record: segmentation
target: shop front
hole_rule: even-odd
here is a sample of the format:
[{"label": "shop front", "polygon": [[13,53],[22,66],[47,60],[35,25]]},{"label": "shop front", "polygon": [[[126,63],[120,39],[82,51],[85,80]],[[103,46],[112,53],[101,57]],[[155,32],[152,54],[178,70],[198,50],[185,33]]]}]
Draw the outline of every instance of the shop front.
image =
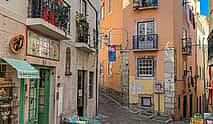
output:
[{"label": "shop front", "polygon": [[29,29],[27,29],[27,40],[26,44],[27,50],[26,48],[27,61],[33,65],[39,72],[39,77],[41,77],[37,80],[30,80],[28,88],[29,90],[28,98],[29,96],[28,117],[27,121],[29,124],[33,123],[34,124],[45,124],[54,123],[56,109],[54,105],[58,103],[55,101],[55,97],[56,75],[56,68],[58,61],[59,63],[60,47],[60,42],[57,40],[42,34],[36,31]]},{"label": "shop front", "polygon": [[26,90],[26,83],[30,80],[36,80],[40,78],[39,73],[39,71],[32,66],[28,62],[14,59],[4,58],[0,58],[0,123],[3,124],[14,124],[18,123],[20,124],[24,124],[25,116],[24,117],[25,112],[26,96],[25,98]]}]

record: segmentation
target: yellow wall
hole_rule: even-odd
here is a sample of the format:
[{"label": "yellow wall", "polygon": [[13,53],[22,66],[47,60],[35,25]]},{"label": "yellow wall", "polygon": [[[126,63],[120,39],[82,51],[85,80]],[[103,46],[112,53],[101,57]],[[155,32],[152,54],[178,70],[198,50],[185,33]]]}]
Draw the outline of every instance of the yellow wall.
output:
[{"label": "yellow wall", "polygon": [[[158,109],[158,94],[155,94],[154,93],[154,80],[138,80],[134,77],[136,76],[130,76],[129,94],[129,100],[130,104],[137,104],[139,100],[139,96],[140,94],[145,95],[152,95],[154,94],[154,99],[153,97],[154,103],[154,110],[157,111]],[[164,94],[160,94],[160,112],[164,112]],[[141,85],[141,90],[139,95],[138,93],[138,83],[142,84]],[[132,88],[132,83],[136,84],[135,85],[135,92],[133,95]]]}]

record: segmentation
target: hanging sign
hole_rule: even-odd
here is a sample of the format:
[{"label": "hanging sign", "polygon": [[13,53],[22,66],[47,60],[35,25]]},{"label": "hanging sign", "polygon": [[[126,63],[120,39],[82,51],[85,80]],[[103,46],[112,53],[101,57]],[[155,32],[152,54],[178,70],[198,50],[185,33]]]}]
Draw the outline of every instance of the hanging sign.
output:
[{"label": "hanging sign", "polygon": [[37,34],[31,31],[28,31],[27,52],[28,55],[39,57],[45,58],[53,60],[59,60],[60,43],[61,42],[57,41],[51,39]]},{"label": "hanging sign", "polygon": [[10,48],[13,53],[17,54],[21,52],[23,50],[24,46],[24,36],[20,34],[19,34],[15,36],[11,39],[10,44]]},{"label": "hanging sign", "polygon": [[111,61],[116,61],[116,46],[114,45],[110,45],[108,48],[108,61],[113,62]]},{"label": "hanging sign", "polygon": [[154,86],[155,93],[164,93],[164,81],[155,81]]}]

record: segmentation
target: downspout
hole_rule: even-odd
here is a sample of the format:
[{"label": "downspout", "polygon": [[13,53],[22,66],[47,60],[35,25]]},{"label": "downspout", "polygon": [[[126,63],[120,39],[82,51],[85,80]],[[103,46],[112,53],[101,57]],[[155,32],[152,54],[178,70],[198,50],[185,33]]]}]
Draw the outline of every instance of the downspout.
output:
[{"label": "downspout", "polygon": [[[87,0],[87,1],[89,4],[93,9],[96,15],[96,115],[97,117],[98,109],[98,73],[99,59],[99,32],[98,34],[99,31],[98,26],[99,22],[98,17],[98,10],[96,10],[96,9],[93,4],[92,4],[90,0]],[[98,3],[99,5],[99,2]]]}]

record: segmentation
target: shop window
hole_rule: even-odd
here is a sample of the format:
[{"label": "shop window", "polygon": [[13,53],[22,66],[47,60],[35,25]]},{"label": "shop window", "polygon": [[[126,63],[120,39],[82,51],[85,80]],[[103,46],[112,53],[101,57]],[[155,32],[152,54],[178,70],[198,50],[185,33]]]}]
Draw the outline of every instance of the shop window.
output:
[{"label": "shop window", "polygon": [[89,75],[89,97],[90,99],[93,98],[93,94],[94,90],[93,92],[94,80],[94,72],[90,72]]},{"label": "shop window", "polygon": [[152,97],[150,96],[144,96],[142,97],[141,98],[141,106],[144,107],[152,107]]},{"label": "shop window", "polygon": [[0,64],[0,77],[3,77],[1,78],[5,77],[6,71],[6,64]]},{"label": "shop window", "polygon": [[137,77],[153,77],[154,75],[154,58],[152,57],[140,57],[138,58],[137,59]]},{"label": "shop window", "polygon": [[66,57],[65,70],[65,75],[71,75],[71,51],[69,47],[67,47],[66,50]]}]

